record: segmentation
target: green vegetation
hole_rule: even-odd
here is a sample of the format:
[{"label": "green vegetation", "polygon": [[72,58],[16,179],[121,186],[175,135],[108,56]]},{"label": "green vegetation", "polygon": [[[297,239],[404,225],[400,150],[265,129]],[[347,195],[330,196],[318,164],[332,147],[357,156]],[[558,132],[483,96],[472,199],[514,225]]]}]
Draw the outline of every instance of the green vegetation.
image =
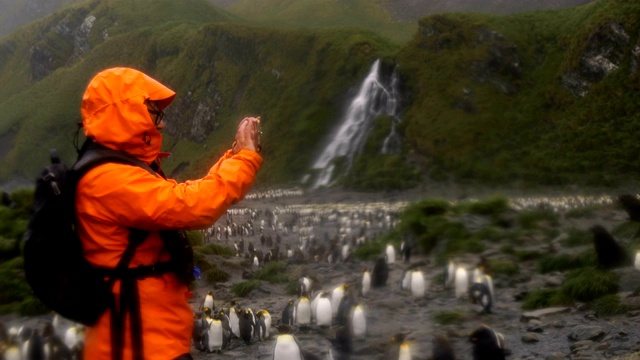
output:
[{"label": "green vegetation", "polygon": [[210,244],[194,247],[194,249],[203,254],[212,255],[218,255],[228,257],[234,256],[234,250],[230,247],[217,244],[211,242]]},{"label": "green vegetation", "polygon": [[626,305],[621,303],[619,296],[615,294],[611,294],[600,297],[591,303],[591,307],[594,311],[597,316],[601,317],[605,317],[623,314],[630,310],[630,307]]},{"label": "green vegetation", "polygon": [[230,280],[231,276],[230,274],[214,265],[212,265],[205,271],[202,277],[206,281],[211,284],[214,284],[220,282],[226,282]]},{"label": "green vegetation", "polygon": [[231,289],[235,296],[240,297],[245,297],[249,295],[252,291],[260,285],[260,281],[256,280],[252,280],[248,281],[242,282],[232,285]]},{"label": "green vegetation", "polygon": [[492,273],[498,275],[502,274],[503,275],[511,276],[519,273],[519,266],[516,262],[508,260],[489,260],[489,267]]},{"label": "green vegetation", "polygon": [[286,264],[279,261],[271,262],[266,264],[261,268],[255,271],[252,276],[253,279],[267,281],[267,282],[276,284],[279,283],[285,283],[291,280],[288,275],[286,269]]},{"label": "green vegetation", "polygon": [[594,300],[603,296],[615,293],[619,287],[617,281],[618,280],[614,274],[593,268],[582,268],[571,271],[567,276],[561,288],[562,293],[568,297],[578,301],[587,302]]},{"label": "green vegetation", "polygon": [[523,302],[522,307],[523,310],[532,310],[545,308],[554,306],[569,305],[572,303],[571,299],[567,298],[562,292],[556,289],[542,289],[531,292],[527,295]]},{"label": "green vegetation", "polygon": [[437,313],[432,316],[432,320],[436,323],[442,325],[459,324],[464,320],[464,316],[460,312],[450,311],[446,311]]},{"label": "green vegetation", "polygon": [[549,256],[540,259],[538,263],[538,269],[540,273],[548,273],[554,271],[563,271],[590,266],[595,266],[597,262],[595,251],[591,249],[576,255],[563,254],[555,256]]}]

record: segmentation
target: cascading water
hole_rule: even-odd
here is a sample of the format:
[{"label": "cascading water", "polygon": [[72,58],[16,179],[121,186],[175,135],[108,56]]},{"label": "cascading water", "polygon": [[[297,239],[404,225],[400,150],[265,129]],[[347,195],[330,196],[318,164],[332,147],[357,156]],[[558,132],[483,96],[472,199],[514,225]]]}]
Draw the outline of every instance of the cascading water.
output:
[{"label": "cascading water", "polygon": [[316,188],[330,185],[334,179],[335,161],[340,158],[345,159],[346,172],[350,169],[355,155],[360,151],[374,122],[372,120],[377,116],[384,114],[393,118],[392,130],[385,140],[381,152],[389,154],[399,150],[399,137],[395,130],[395,126],[400,120],[398,115],[399,111],[399,93],[398,89],[399,81],[397,74],[393,73],[388,84],[383,83],[380,74],[380,61],[378,58],[374,63],[362,84],[356,96],[351,102],[336,133],[311,168],[317,171],[317,175],[313,187]]}]

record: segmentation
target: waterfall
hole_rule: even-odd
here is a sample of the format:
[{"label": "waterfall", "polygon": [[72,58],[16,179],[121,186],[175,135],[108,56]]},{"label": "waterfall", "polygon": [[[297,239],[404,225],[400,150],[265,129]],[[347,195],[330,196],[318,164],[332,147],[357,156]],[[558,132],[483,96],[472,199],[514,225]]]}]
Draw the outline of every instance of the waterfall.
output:
[{"label": "waterfall", "polygon": [[400,121],[399,116],[399,94],[398,87],[399,79],[395,71],[391,77],[389,84],[385,84],[380,75],[380,61],[378,58],[373,64],[368,74],[361,85],[357,94],[348,107],[337,131],[332,137],[331,141],[325,148],[311,167],[318,172],[313,186],[316,188],[330,185],[334,177],[335,161],[341,157],[345,160],[346,172],[350,169],[355,155],[360,151],[373,125],[373,119],[377,116],[382,114],[389,115],[394,119],[391,132],[385,140],[381,153],[392,153],[399,150],[399,137],[395,130],[396,123]]}]

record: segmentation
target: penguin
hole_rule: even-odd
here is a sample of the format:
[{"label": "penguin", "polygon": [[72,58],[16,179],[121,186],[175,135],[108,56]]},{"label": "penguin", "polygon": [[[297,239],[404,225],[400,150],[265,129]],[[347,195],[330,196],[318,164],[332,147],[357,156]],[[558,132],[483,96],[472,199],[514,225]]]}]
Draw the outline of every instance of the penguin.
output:
[{"label": "penguin", "polygon": [[335,317],[338,311],[339,306],[345,293],[345,289],[349,285],[346,283],[343,284],[338,286],[332,290],[331,297],[332,314]]},{"label": "penguin", "polygon": [[454,283],[456,270],[456,264],[454,261],[450,260],[447,265],[445,269],[445,287],[449,287]]},{"label": "penguin", "polygon": [[250,345],[252,337],[254,336],[255,324],[252,312],[248,309],[242,311],[239,315],[240,338],[244,341],[246,345]]},{"label": "penguin", "polygon": [[34,329],[31,333],[28,340],[23,344],[23,358],[31,360],[44,360],[44,351],[43,342],[38,329]]},{"label": "penguin", "polygon": [[395,249],[392,244],[387,244],[386,248],[385,249],[385,259],[387,264],[390,265],[395,263]]},{"label": "penguin", "polygon": [[351,317],[351,324],[353,336],[357,339],[365,340],[366,332],[366,319],[364,311],[361,305],[357,304],[354,308]]},{"label": "penguin", "polygon": [[637,251],[635,257],[634,263],[634,267],[638,270],[640,270],[640,251]]},{"label": "penguin", "polygon": [[491,313],[491,309],[493,304],[491,295],[490,291],[487,286],[483,283],[479,282],[474,282],[469,289],[469,297],[472,304],[478,304],[482,306],[482,313]]},{"label": "penguin", "polygon": [[207,295],[205,296],[203,304],[203,308],[208,308],[212,310],[212,311],[215,310],[213,295],[212,291],[208,291]]},{"label": "penguin", "polygon": [[411,254],[412,250],[412,242],[408,240],[404,240],[401,244],[400,250],[403,257],[403,259],[405,263],[409,263],[410,261]]},{"label": "penguin", "polygon": [[350,287],[346,287],[345,292],[338,306],[338,310],[335,317],[335,323],[338,325],[342,325],[346,326],[351,315],[353,309],[356,305],[356,302],[354,298]]},{"label": "penguin", "polygon": [[23,360],[23,356],[22,352],[20,348],[15,342],[13,338],[9,338],[6,344],[6,346],[4,350],[4,353],[0,353],[3,357],[1,358],[4,360]]},{"label": "penguin", "polygon": [[258,323],[256,326],[260,331],[259,339],[262,341],[268,340],[270,337],[270,331],[272,320],[270,313],[266,310],[262,309],[264,310],[259,310],[256,314],[257,319]]},{"label": "penguin", "polygon": [[371,285],[371,273],[365,268],[363,268],[362,272],[361,293],[362,296],[366,296],[369,291],[370,291]]},{"label": "penguin", "polygon": [[455,354],[451,345],[447,337],[443,336],[435,336],[432,341],[432,360],[455,360]]},{"label": "penguin", "polygon": [[193,345],[197,350],[204,351],[206,350],[205,337],[208,331],[209,325],[208,321],[205,318],[203,313],[199,313],[194,315],[194,320],[192,332],[192,337]]},{"label": "penguin", "polygon": [[218,313],[218,319],[221,321],[223,330],[223,341],[224,339],[223,349],[226,348],[230,340],[231,335],[232,337],[232,332],[228,315],[225,313],[224,309],[220,309]]},{"label": "penguin", "polygon": [[472,355],[474,360],[505,360],[505,356],[503,348],[500,345],[500,338],[494,330],[485,325],[483,325],[471,333],[469,338],[473,345]]},{"label": "penguin", "polygon": [[210,308],[206,307],[203,310],[204,319],[207,320],[211,319],[212,312]]},{"label": "penguin", "polygon": [[455,275],[455,294],[456,298],[460,299],[466,296],[468,290],[469,284],[468,275],[466,269],[463,267],[457,267]]},{"label": "penguin", "polygon": [[224,342],[224,338],[222,324],[218,314],[215,314],[212,319],[206,321],[208,322],[206,350],[209,353],[214,353],[212,352],[220,353],[222,349]]},{"label": "penguin", "polygon": [[391,341],[391,346],[388,354],[387,359],[398,360],[411,360],[412,356],[411,351],[409,344],[406,340],[407,333],[399,333],[392,336]]},{"label": "penguin", "polygon": [[420,270],[415,270],[411,272],[410,285],[411,293],[414,298],[421,298],[425,296],[426,286],[426,282],[424,278],[423,272]]},{"label": "penguin", "polygon": [[282,313],[282,317],[281,322],[284,324],[289,325],[293,325],[294,321],[294,302],[293,300],[289,300]]},{"label": "penguin", "polygon": [[401,290],[410,290],[411,283],[411,279],[412,271],[410,270],[404,270],[401,276],[401,281],[400,286]]},{"label": "penguin", "polygon": [[306,326],[310,325],[311,321],[311,309],[309,299],[306,295],[302,295],[298,301],[296,308],[296,323],[301,326]]},{"label": "penguin", "polygon": [[610,269],[631,264],[631,260],[622,246],[620,246],[613,236],[601,225],[595,225],[589,229],[592,232],[594,245],[597,256],[599,266],[604,269]]},{"label": "penguin", "polygon": [[240,338],[240,337],[239,315],[241,311],[238,307],[237,309],[235,302],[233,302],[231,307],[229,309],[229,315],[228,313],[229,321],[229,325],[231,329],[232,335],[236,336],[236,337]]},{"label": "penguin", "polygon": [[326,338],[330,341],[331,346],[329,350],[329,359],[336,360],[349,360],[353,349],[353,342],[352,337],[351,330],[346,327],[340,327],[336,329],[334,338]]},{"label": "penguin", "polygon": [[388,278],[389,270],[385,258],[381,257],[376,260],[372,274],[372,287],[376,288],[385,286]]},{"label": "penguin", "polygon": [[274,347],[273,354],[273,360],[304,360],[302,349],[299,343],[295,337],[291,333],[291,327],[285,324],[281,324],[277,326],[279,333],[276,339],[276,343]]},{"label": "penguin", "polygon": [[332,317],[333,315],[331,302],[329,298],[329,292],[322,292],[317,302],[316,307],[316,322],[317,326],[321,327],[325,326],[329,327],[332,323]]},{"label": "penguin", "polygon": [[67,347],[72,353],[76,354],[76,353],[80,354],[82,351],[81,335],[81,331],[80,326],[70,326],[65,333],[64,342]]}]

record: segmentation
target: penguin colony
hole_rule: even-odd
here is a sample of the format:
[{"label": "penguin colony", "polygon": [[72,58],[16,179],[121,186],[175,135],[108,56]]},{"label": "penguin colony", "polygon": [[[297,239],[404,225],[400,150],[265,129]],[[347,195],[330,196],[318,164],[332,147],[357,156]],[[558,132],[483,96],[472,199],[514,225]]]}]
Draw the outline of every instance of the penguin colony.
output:
[{"label": "penguin colony", "polygon": [[[194,313],[193,348],[210,354],[260,342],[272,345],[275,360],[315,358],[302,348],[295,334],[302,331],[322,331],[326,335],[327,347],[321,358],[348,359],[354,350],[354,342],[367,340],[367,328],[370,318],[367,312],[367,300],[386,291],[401,291],[416,301],[428,299],[430,286],[436,282],[434,274],[428,274],[419,266],[410,266],[412,242],[402,241],[401,245],[389,244],[379,253],[379,258],[355,277],[346,273],[344,281],[320,284],[305,276],[301,277],[301,286],[296,298],[268,309],[252,310],[250,303],[243,304],[215,299],[214,290],[202,297]],[[349,262],[353,251],[379,235],[396,227],[399,213],[404,204],[384,208],[377,205],[346,209],[339,204],[330,206],[273,208],[266,210],[243,208],[232,209],[212,227],[203,231],[205,242],[213,242],[233,246],[237,256],[249,259],[249,271],[254,271],[270,261],[285,261],[291,265],[312,262],[337,264]],[[58,335],[53,337],[47,328],[14,327],[2,330],[0,351],[4,358],[33,358],[40,347],[72,355],[59,358],[79,358],[82,346],[83,328],[72,324],[62,331],[53,325]],[[496,297],[490,272],[483,268],[452,259],[445,270],[445,286],[459,302],[468,302],[478,307],[480,313],[495,312]],[[498,352],[504,354],[504,338],[496,332],[483,326],[468,339],[474,346],[474,359],[493,359],[485,353]],[[412,344],[422,339],[413,339],[411,333],[390,333],[387,347],[392,353],[390,359],[412,359]],[[441,360],[456,358],[446,336],[436,336],[432,341],[433,358]],[[246,199],[270,201],[301,194],[300,189],[249,194]],[[575,206],[575,202],[602,203],[609,199],[589,199],[561,198],[553,205],[559,208]],[[403,270],[402,282],[398,284],[389,283],[391,273]],[[514,199],[514,208],[530,206],[530,199]],[[333,225],[336,231],[319,233],[318,228],[326,229]],[[427,354],[418,354],[417,358],[427,358]]]},{"label": "penguin colony", "polygon": [[[429,294],[429,289],[437,275],[425,273],[426,263],[411,263],[412,240],[404,240],[397,244],[389,243],[382,250],[376,260],[360,271],[345,273],[343,281],[322,282],[312,275],[304,274],[297,280],[296,294],[286,301],[253,313],[250,299],[238,299],[227,309],[228,301],[218,302],[226,307],[220,311],[229,318],[229,329],[223,332],[223,347],[209,348],[201,337],[194,339],[194,348],[208,352],[231,350],[264,342],[271,345],[274,360],[299,359],[350,359],[355,348],[367,342],[368,326],[372,316],[367,311],[369,298],[383,296],[386,291],[399,291],[412,301],[425,304]],[[346,210],[338,207],[293,207],[259,210],[246,208],[229,210],[225,218],[204,232],[206,241],[233,245],[237,257],[247,258],[248,268],[243,277],[251,278],[251,272],[256,271],[271,261],[282,261],[292,265],[312,263],[348,264],[354,251],[374,238],[397,227],[400,207],[383,209],[377,207]],[[452,300],[469,304],[470,309],[478,308],[478,314],[493,312],[496,299],[491,278],[487,269],[478,262],[477,266],[463,264],[452,260],[446,272],[447,291],[451,293]],[[387,344],[380,344],[390,359],[426,358],[425,354],[413,354],[416,342],[423,339],[413,339],[411,332],[395,333],[390,329]],[[439,335],[433,339],[433,358],[439,360],[456,358],[446,336]],[[301,334],[315,333],[327,340],[324,344],[314,344],[314,353],[310,353],[298,339]],[[394,285],[390,281],[399,270],[403,272],[400,283]],[[261,321],[259,314],[269,314],[269,322]],[[325,347],[319,353],[316,347]]]}]

